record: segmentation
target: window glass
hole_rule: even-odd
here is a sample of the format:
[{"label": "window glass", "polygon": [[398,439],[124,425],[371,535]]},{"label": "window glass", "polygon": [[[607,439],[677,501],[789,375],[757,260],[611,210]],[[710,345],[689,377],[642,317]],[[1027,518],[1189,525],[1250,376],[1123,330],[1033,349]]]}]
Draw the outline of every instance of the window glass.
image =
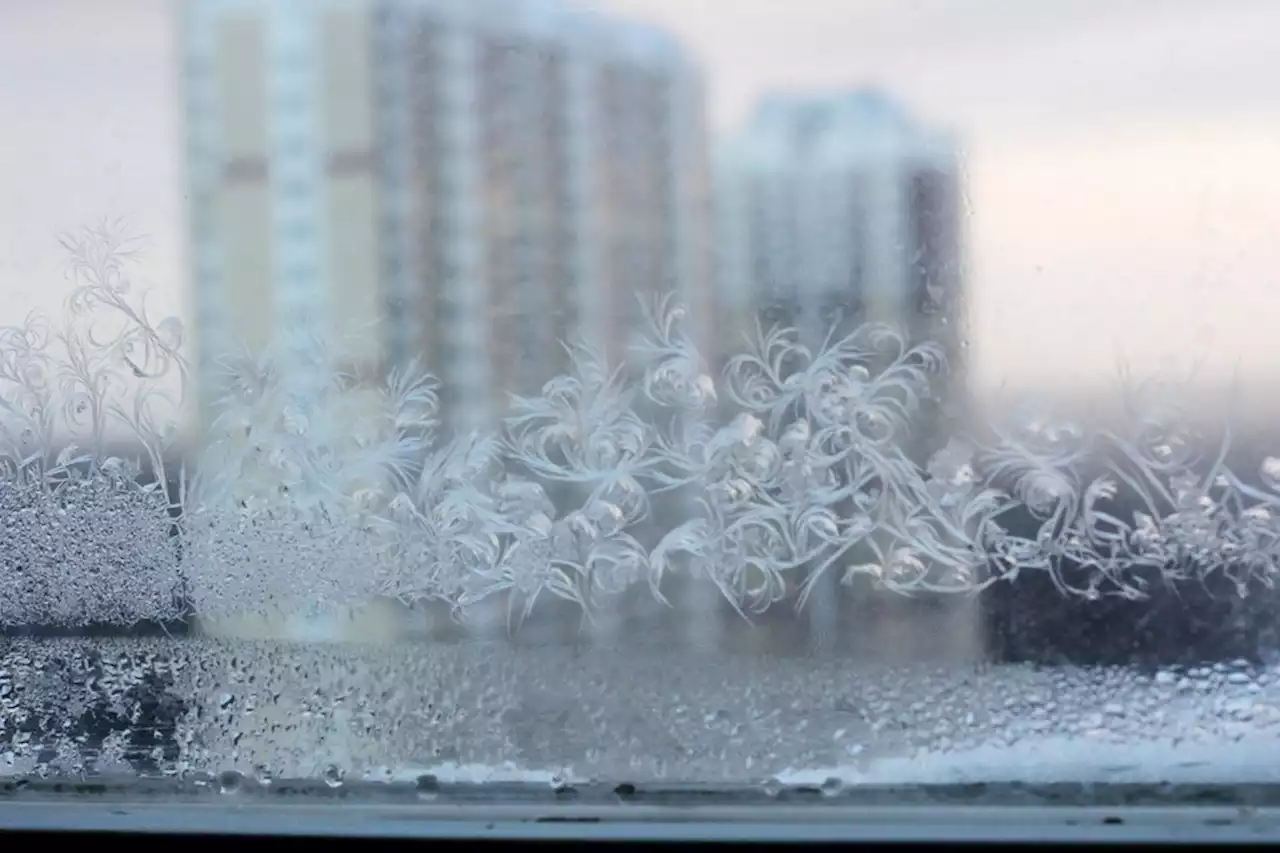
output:
[{"label": "window glass", "polygon": [[1203,781],[1230,786],[1274,775],[1280,709],[1280,432],[1276,427],[1280,164],[1280,5],[1264,0],[1105,2],[1098,0],[811,0],[690,3],[679,0],[113,0],[10,0],[0,15],[0,783],[95,778],[136,791],[144,778],[211,796],[261,794],[285,779],[319,793],[400,785],[437,799],[463,783],[613,791],[684,782],[765,797],[847,796],[880,784]]}]

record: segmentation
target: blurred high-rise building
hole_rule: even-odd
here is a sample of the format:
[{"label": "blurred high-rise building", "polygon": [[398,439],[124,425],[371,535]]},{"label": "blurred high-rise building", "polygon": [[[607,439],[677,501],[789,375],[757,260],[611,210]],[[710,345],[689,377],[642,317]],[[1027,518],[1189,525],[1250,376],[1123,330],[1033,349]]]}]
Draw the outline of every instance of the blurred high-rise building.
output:
[{"label": "blurred high-rise building", "polygon": [[916,124],[895,102],[872,90],[829,96],[779,96],[762,100],[740,131],[726,139],[717,153],[717,280],[726,319],[724,346],[740,347],[741,331],[750,330],[758,311],[768,323],[792,324],[810,343],[817,342],[838,322],[846,328],[863,320],[888,322],[915,339],[936,339],[955,354],[962,302],[960,178],[957,147],[950,135]]},{"label": "blurred high-rise building", "polygon": [[[190,0],[183,7],[181,26],[190,234],[199,386],[203,413],[218,394],[216,357],[243,346],[256,353],[283,333],[338,340],[357,368],[376,368],[381,359],[377,325],[383,307],[379,284],[378,221],[380,199],[373,99],[373,28],[367,5],[356,0]],[[300,373],[329,366],[301,362],[288,367]]]},{"label": "blurred high-rise building", "polygon": [[700,75],[676,43],[657,29],[546,1],[393,2],[378,5],[377,46],[385,205],[383,268],[394,322],[389,341],[394,360],[422,352],[454,397],[448,401],[462,424],[484,420],[504,391],[532,392],[567,365],[561,339],[579,335],[620,358],[642,294],[676,292],[705,321],[711,287],[709,178]]},{"label": "blurred high-rise building", "polygon": [[675,42],[657,29],[541,0],[188,0],[184,19],[187,117],[197,321],[202,379],[211,375],[207,357],[242,339],[256,349],[284,330],[303,330],[340,338],[362,366],[395,366],[415,357],[444,381],[446,415],[459,428],[489,424],[508,392],[532,392],[567,364],[561,340],[581,337],[620,358],[643,294],[675,293],[690,307],[695,334],[706,339],[711,310],[711,205],[700,74]]},{"label": "blurred high-rise building", "polygon": [[[763,100],[740,131],[724,140],[716,157],[716,270],[720,318],[719,357],[742,351],[745,337],[754,337],[757,323],[791,327],[811,350],[867,321],[890,323],[911,341],[932,340],[941,343],[953,365],[958,361],[961,295],[960,194],[957,148],[948,135],[917,125],[892,101],[873,91],[830,96],[780,96]],[[840,617],[836,572],[823,576],[806,611],[812,637],[823,644],[835,636]],[[936,424],[919,423],[908,452],[915,452],[937,438]],[[950,383],[935,388],[941,397],[951,397],[957,385]]]}]

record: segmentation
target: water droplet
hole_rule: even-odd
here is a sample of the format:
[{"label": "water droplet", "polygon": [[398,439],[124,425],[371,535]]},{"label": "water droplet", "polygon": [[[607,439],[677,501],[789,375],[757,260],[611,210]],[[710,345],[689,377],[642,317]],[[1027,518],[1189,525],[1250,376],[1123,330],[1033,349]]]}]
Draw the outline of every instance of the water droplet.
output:
[{"label": "water droplet", "polygon": [[822,794],[826,797],[836,797],[843,791],[844,785],[843,780],[838,777],[833,776],[825,779],[820,788]]},{"label": "water droplet", "polygon": [[764,781],[763,790],[766,796],[773,798],[778,797],[784,789],[782,782],[774,777]]},{"label": "water droplet", "polygon": [[1260,475],[1263,482],[1266,486],[1274,491],[1280,491],[1280,458],[1274,457],[1266,457],[1262,463],[1260,469]]},{"label": "water droplet", "polygon": [[218,783],[220,792],[224,794],[232,794],[240,792],[243,788],[244,778],[239,772],[232,770],[222,772],[218,777]]},{"label": "water droplet", "polygon": [[271,786],[273,780],[273,776],[268,767],[259,764],[254,770],[254,778],[258,785],[265,787]]},{"label": "water droplet", "polygon": [[330,764],[323,771],[322,777],[326,785],[332,788],[340,787],[344,781],[345,774],[336,764]]},{"label": "water droplet", "polygon": [[729,719],[730,715],[728,711],[724,709],[719,709],[704,716],[704,722],[708,725],[727,721]]},{"label": "water droplet", "polygon": [[415,784],[415,788],[418,798],[424,800],[433,800],[437,798],[440,792],[440,786],[438,778],[432,774],[424,774],[417,777]]}]

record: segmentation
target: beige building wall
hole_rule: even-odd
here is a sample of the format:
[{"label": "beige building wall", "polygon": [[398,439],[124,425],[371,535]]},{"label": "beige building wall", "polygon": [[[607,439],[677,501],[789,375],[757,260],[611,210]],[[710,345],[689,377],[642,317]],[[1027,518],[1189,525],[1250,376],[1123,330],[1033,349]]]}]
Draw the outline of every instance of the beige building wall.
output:
[{"label": "beige building wall", "polygon": [[[320,315],[320,329],[348,356],[343,365],[369,375],[381,367],[384,311],[378,264],[379,198],[373,86],[372,3],[353,0],[255,2],[251,0],[190,0],[184,20],[189,156],[193,204],[191,239],[198,262],[195,269],[197,374],[201,385],[201,424],[210,422],[218,355],[245,347],[258,354],[299,317],[284,307],[301,301]],[[319,104],[308,140],[319,148],[320,169],[307,190],[319,208],[308,219],[316,224],[311,240],[314,296],[284,291],[281,268],[285,202],[291,187],[280,179],[283,168],[278,105],[273,100],[274,79],[285,73],[296,75],[295,59],[273,34],[273,28],[288,24],[311,37],[308,94]]]},{"label": "beige building wall", "polygon": [[363,5],[334,9],[325,13],[322,28],[322,51],[325,137],[327,142],[326,175],[330,325],[334,339],[343,341],[347,353],[362,368],[374,369],[382,359],[383,296],[379,283],[378,230],[379,199],[374,118],[372,21],[368,9]]},{"label": "beige building wall", "polygon": [[219,223],[225,261],[225,299],[232,311],[227,322],[251,349],[259,350],[270,341],[275,320],[272,301],[271,201],[267,179],[269,164],[269,134],[266,84],[268,69],[266,34],[260,17],[237,15],[220,22],[217,27],[217,51],[213,59],[217,81],[218,118],[223,140],[221,185],[219,189],[222,215]]}]

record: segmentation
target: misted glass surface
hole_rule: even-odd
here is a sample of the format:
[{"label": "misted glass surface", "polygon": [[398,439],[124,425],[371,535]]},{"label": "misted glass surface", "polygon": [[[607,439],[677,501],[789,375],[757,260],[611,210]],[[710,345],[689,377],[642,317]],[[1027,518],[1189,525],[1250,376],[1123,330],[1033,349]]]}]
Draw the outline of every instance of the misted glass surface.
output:
[{"label": "misted glass surface", "polygon": [[1280,432],[1276,427],[1280,246],[1280,5],[1268,1],[686,0],[14,0],[0,11],[0,776],[6,793],[58,779],[155,780],[230,798],[306,781],[322,791],[396,782],[430,801],[454,785],[608,786],[617,793],[673,782],[834,797],[871,786],[976,781],[1274,781],[1280,765]]}]

